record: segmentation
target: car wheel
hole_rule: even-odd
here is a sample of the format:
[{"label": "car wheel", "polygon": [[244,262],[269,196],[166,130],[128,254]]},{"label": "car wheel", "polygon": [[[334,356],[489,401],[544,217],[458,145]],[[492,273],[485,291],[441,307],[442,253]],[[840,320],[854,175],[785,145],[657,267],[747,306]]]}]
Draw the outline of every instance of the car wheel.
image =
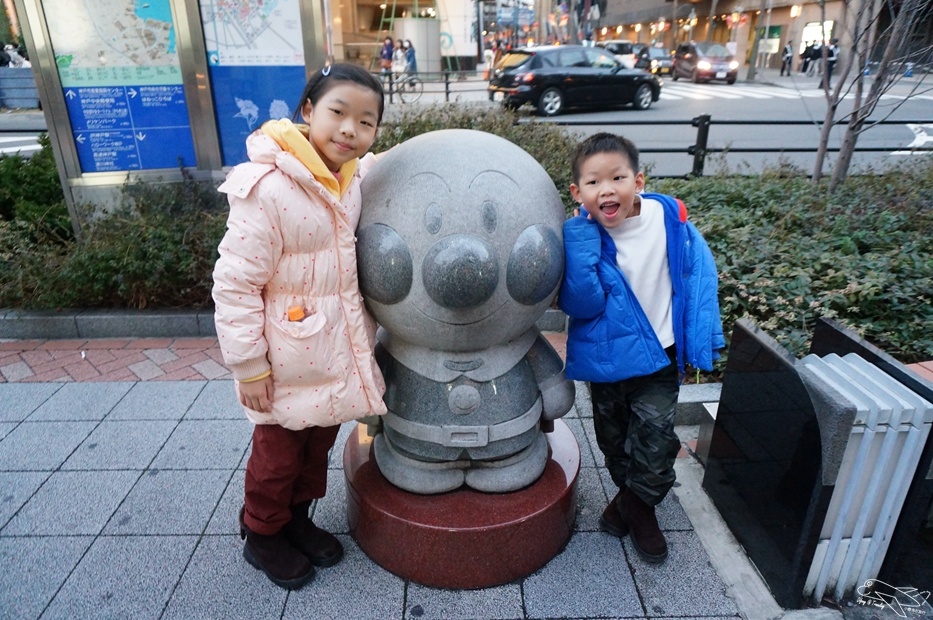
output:
[{"label": "car wheel", "polygon": [[727,84],[731,85],[735,83],[736,82],[736,78],[730,78],[728,79],[727,80]]},{"label": "car wheel", "polygon": [[552,87],[545,90],[541,95],[539,99],[537,108],[542,115],[549,116],[553,116],[558,114],[562,111],[563,105],[563,94],[556,88]]},{"label": "car wheel", "polygon": [[647,84],[642,84],[636,91],[633,102],[633,107],[638,110],[645,110],[650,107],[653,99],[653,95],[651,87]]},{"label": "car wheel", "polygon": [[671,76],[672,81],[676,81],[678,80],[680,76],[678,74],[675,70],[672,70],[670,74]]},{"label": "car wheel", "polygon": [[691,79],[693,83],[700,83],[701,81],[700,76],[697,70],[695,68],[693,72],[692,71]]}]

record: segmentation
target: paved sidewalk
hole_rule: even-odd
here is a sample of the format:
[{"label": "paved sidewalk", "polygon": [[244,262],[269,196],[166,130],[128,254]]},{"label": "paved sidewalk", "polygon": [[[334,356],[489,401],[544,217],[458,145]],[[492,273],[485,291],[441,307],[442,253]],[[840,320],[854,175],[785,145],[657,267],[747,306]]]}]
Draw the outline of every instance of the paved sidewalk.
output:
[{"label": "paved sidewalk", "polygon": [[[319,572],[313,583],[297,593],[278,589],[243,560],[236,524],[252,427],[242,416],[212,339],[115,339],[79,341],[0,341],[0,485],[4,490],[0,504],[0,607],[1,618],[376,618],[773,618],[782,614],[701,489],[702,470],[691,454],[697,427],[677,427],[685,444],[677,463],[679,483],[660,508],[659,517],[670,543],[670,558],[658,567],[641,562],[629,544],[598,531],[598,516],[615,490],[597,455],[587,392],[579,385],[576,406],[564,419],[582,447],[575,532],[565,549],[545,567],[518,582],[469,592],[434,589],[398,578],[369,560],[352,539],[346,519],[341,447],[356,425],[344,424],[331,460],[329,494],[313,508],[314,521],[339,535],[348,552],[344,562]],[[551,334],[550,339],[560,348],[563,334]]]}]

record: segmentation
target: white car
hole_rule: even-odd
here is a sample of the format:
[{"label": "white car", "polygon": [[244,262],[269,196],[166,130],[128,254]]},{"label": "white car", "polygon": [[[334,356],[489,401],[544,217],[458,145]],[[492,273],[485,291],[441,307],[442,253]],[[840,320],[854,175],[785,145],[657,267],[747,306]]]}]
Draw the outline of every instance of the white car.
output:
[{"label": "white car", "polygon": [[635,67],[639,53],[645,46],[645,44],[632,42],[627,40],[606,40],[598,41],[596,45],[602,47],[611,53],[627,68],[631,69]]}]

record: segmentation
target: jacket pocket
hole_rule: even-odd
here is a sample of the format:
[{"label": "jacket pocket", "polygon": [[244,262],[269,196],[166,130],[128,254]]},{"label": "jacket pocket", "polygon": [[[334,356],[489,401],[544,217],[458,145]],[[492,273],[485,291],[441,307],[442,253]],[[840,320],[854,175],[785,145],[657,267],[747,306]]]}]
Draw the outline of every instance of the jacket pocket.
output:
[{"label": "jacket pocket", "polygon": [[284,316],[270,318],[271,329],[267,330],[269,345],[269,357],[275,382],[281,385],[318,385],[330,382],[338,376],[332,339],[332,330],[326,329],[326,318],[323,313],[313,313],[301,321],[290,321]]}]

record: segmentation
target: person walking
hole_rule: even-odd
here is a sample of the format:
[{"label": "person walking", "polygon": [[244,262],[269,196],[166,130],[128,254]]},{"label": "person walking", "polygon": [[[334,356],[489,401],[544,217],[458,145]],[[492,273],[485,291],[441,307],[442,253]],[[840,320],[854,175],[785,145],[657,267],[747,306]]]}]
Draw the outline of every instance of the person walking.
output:
[{"label": "person walking", "polygon": [[786,70],[788,78],[791,74],[792,68],[793,50],[792,41],[788,40],[783,49],[782,56],[782,63],[780,72],[780,76],[784,76]]},{"label": "person walking", "polygon": [[410,76],[415,75],[418,71],[416,52],[410,39],[406,39],[404,44],[406,63],[406,73]]},{"label": "person walking", "polygon": [[386,37],[380,51],[380,67],[383,77],[387,79],[392,69],[392,64],[394,53],[394,45],[391,37]]},{"label": "person walking", "polygon": [[827,51],[823,81],[827,90],[831,89],[832,85],[831,81],[833,72],[839,57],[838,38],[832,38],[828,47]]}]

